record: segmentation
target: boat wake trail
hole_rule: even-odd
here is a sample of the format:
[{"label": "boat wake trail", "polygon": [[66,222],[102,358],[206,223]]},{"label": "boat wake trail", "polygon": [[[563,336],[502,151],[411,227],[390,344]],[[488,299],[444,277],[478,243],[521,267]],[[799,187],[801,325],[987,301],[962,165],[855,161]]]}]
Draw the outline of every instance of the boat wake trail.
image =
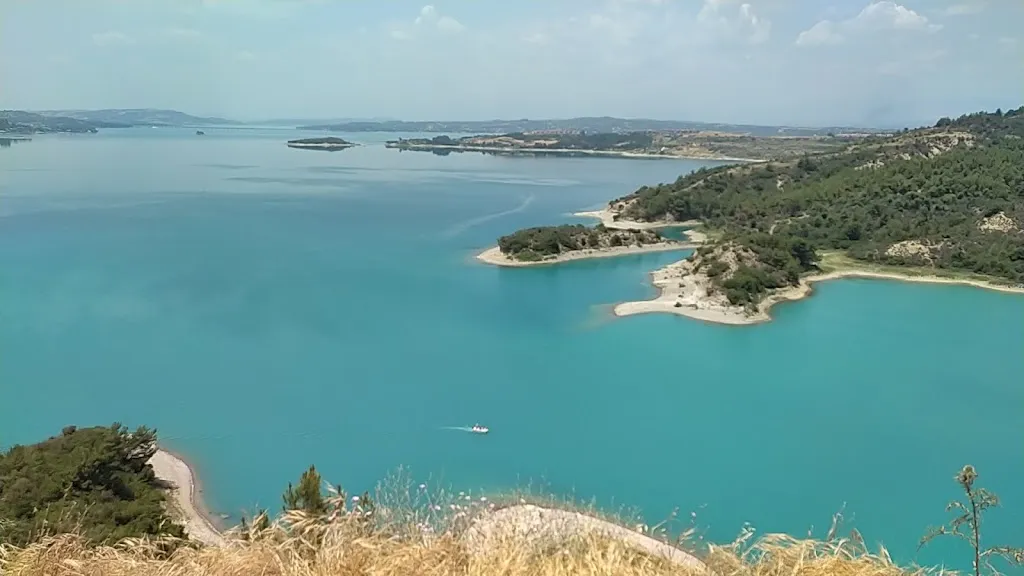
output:
[{"label": "boat wake trail", "polygon": [[444,237],[449,238],[457,235],[472,227],[479,225],[491,220],[524,211],[535,199],[535,195],[531,194],[524,199],[517,207],[507,210],[470,219],[454,225],[441,234]]},{"label": "boat wake trail", "polygon": [[445,430],[449,430],[467,432],[472,432],[472,428],[467,426],[443,426],[439,429]]}]

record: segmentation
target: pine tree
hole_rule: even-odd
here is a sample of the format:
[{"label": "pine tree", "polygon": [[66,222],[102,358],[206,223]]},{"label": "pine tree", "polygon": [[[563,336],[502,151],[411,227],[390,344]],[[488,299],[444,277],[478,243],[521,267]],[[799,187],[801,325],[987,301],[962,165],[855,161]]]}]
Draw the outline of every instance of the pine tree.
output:
[{"label": "pine tree", "polygon": [[301,476],[297,488],[290,483],[282,497],[284,511],[301,510],[312,516],[319,516],[325,514],[329,508],[321,490],[322,480],[320,475],[312,464]]}]

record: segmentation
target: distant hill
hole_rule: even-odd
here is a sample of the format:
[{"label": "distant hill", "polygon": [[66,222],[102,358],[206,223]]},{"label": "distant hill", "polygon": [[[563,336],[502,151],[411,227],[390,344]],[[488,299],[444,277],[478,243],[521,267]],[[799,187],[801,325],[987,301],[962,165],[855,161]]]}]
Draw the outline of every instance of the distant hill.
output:
[{"label": "distant hill", "polygon": [[298,127],[312,125],[329,125],[350,123],[367,122],[375,123],[396,121],[392,118],[272,118],[265,120],[261,120],[246,122],[250,125],[285,127]]},{"label": "distant hill", "polygon": [[99,127],[106,127],[96,123],[74,118],[55,115],[49,116],[36,113],[14,110],[1,110],[0,115],[0,134],[68,133],[96,133]]},{"label": "distant hill", "polygon": [[221,125],[242,125],[242,122],[216,117],[203,117],[195,116],[174,110],[152,109],[102,109],[100,110],[49,110],[37,112],[42,115],[66,117],[99,124],[111,124],[121,126],[198,126]]},{"label": "distant hill", "polygon": [[882,132],[878,130],[848,127],[821,127],[817,128],[774,126],[764,126],[647,119],[626,119],[610,117],[582,117],[566,119],[534,120],[529,119],[478,121],[358,121],[314,124],[299,126],[300,129],[346,132],[413,132],[448,133],[499,134],[544,131],[566,131],[596,133],[688,130],[713,131],[748,134],[754,136],[808,136],[834,134],[867,133]]}]

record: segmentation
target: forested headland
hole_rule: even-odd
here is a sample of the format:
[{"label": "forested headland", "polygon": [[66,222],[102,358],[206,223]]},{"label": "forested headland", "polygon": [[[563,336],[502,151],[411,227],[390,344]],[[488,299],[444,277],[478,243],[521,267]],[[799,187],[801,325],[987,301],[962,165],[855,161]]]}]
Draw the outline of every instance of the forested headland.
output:
[{"label": "forested headland", "polygon": [[46,534],[74,533],[95,544],[112,544],[126,537],[155,536],[161,535],[183,537],[185,532],[168,514],[165,504],[165,485],[157,478],[148,462],[157,449],[155,432],[144,427],[131,431],[118,423],[108,427],[77,428],[69,425],[59,435],[36,444],[12,447],[0,455],[0,543],[24,545]]},{"label": "forested headland", "polygon": [[524,262],[534,262],[558,256],[568,252],[583,250],[597,250],[633,246],[640,246],[669,242],[657,230],[629,230],[609,229],[600,224],[592,227],[581,225],[567,225],[527,228],[498,239],[498,246],[502,253],[512,259]]},{"label": "forested headland", "polygon": [[645,186],[608,204],[618,220],[648,223],[698,221],[714,240],[693,255],[698,268],[733,305],[754,306],[775,289],[798,285],[804,275],[821,271],[823,259],[890,267],[952,275],[964,275],[1010,285],[1024,285],[1024,109],[977,113],[939,120],[934,126],[863,139],[834,152],[804,155],[789,160],[701,169],[665,184]]}]

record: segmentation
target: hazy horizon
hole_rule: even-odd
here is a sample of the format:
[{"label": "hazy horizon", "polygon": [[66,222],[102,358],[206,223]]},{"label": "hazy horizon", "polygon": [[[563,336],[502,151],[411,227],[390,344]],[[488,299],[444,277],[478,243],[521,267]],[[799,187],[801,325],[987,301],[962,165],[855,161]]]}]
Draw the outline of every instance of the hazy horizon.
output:
[{"label": "hazy horizon", "polygon": [[891,127],[927,125],[942,116],[1020,106],[1022,102],[1021,34],[1014,23],[1024,20],[1024,5],[977,0],[847,0],[831,7],[812,0],[624,0],[498,3],[396,0],[388,3],[358,3],[330,0],[149,0],[140,2],[43,0],[6,3],[0,23],[0,109],[44,110],[161,109],[240,120],[382,118],[415,121],[547,119],[599,116],[753,125]]}]

